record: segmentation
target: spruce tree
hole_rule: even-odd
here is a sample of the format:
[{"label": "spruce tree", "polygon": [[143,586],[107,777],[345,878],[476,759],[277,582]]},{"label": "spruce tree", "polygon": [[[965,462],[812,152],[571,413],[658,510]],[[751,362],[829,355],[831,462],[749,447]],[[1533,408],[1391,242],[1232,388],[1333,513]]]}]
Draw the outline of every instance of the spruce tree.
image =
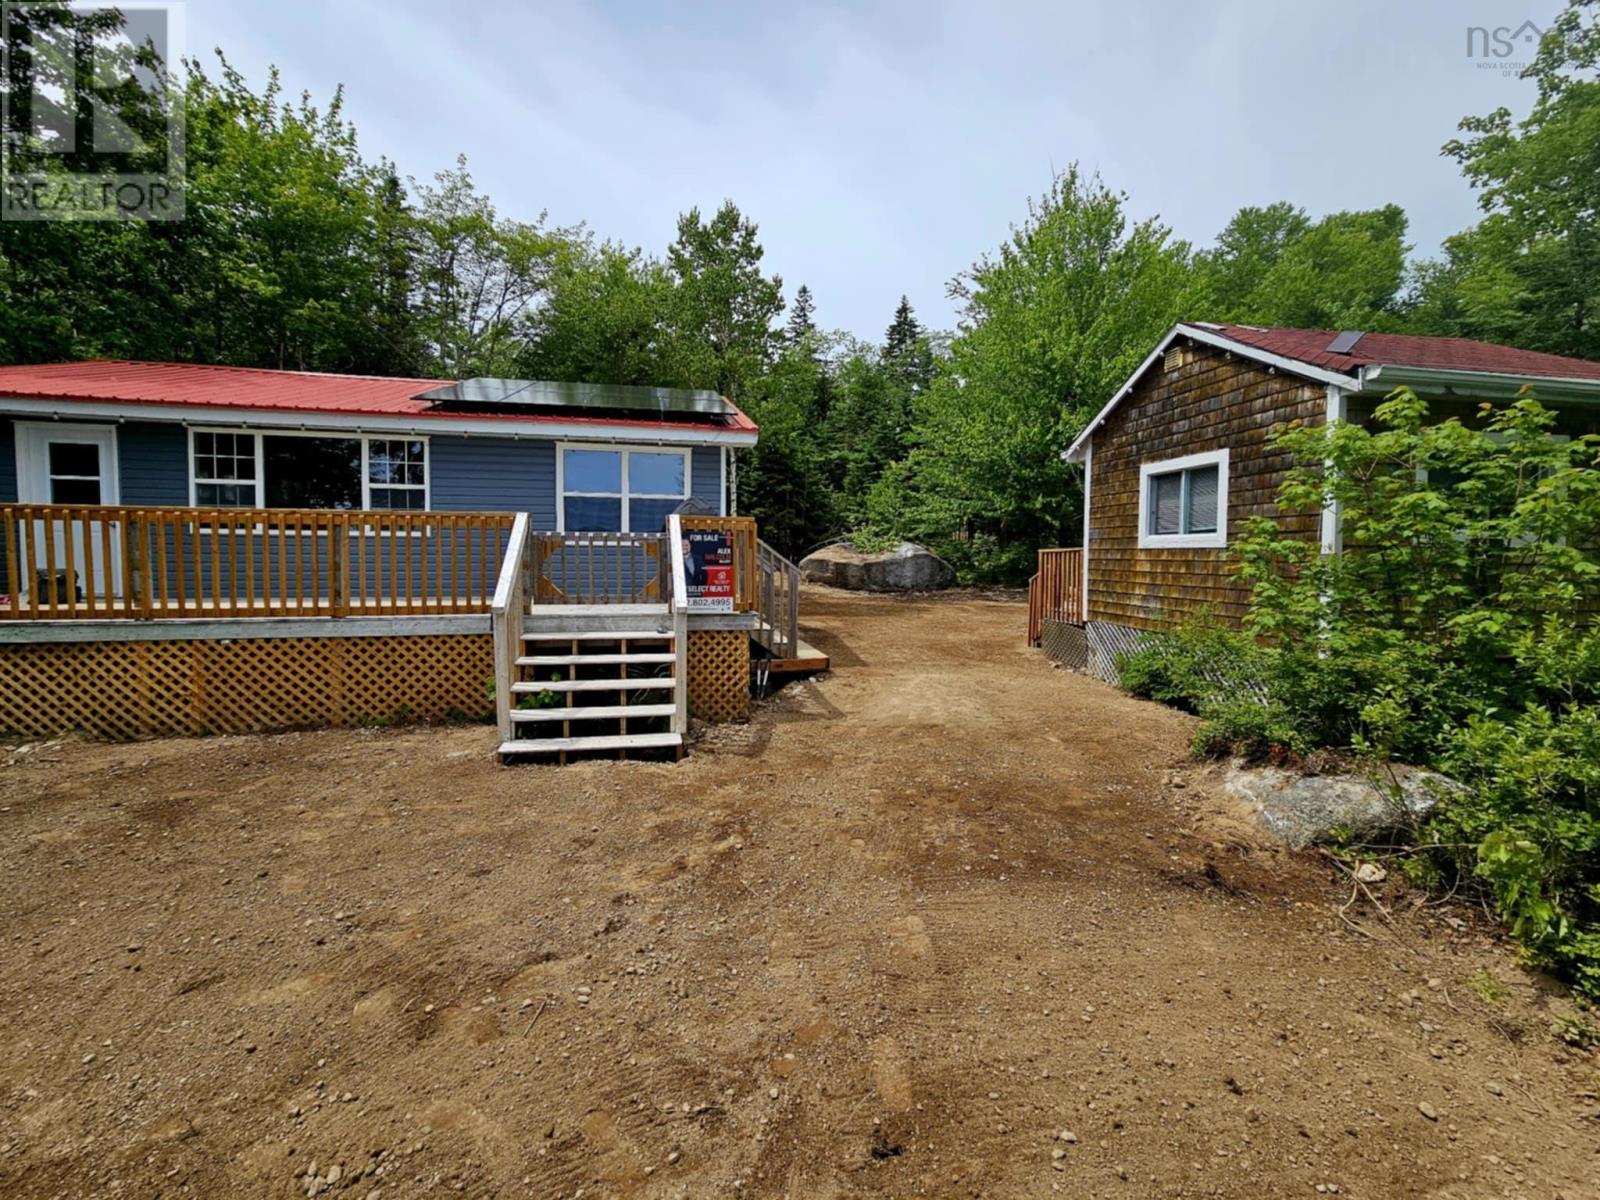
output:
[{"label": "spruce tree", "polygon": [[808,335],[817,332],[814,317],[815,305],[813,296],[808,287],[802,283],[799,288],[792,303],[785,331],[786,342],[791,346],[797,345]]},{"label": "spruce tree", "polygon": [[885,366],[893,376],[916,392],[922,391],[931,383],[933,372],[933,360],[925,331],[916,317],[907,297],[903,294],[886,334],[883,355]]}]

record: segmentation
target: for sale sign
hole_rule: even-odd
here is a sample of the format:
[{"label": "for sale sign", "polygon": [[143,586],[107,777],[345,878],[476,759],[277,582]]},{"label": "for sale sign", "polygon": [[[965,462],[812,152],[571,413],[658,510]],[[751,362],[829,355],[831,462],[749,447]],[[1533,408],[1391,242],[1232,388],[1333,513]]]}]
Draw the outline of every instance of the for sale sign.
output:
[{"label": "for sale sign", "polygon": [[734,563],[731,536],[727,530],[690,530],[684,532],[683,545],[688,591],[688,608],[693,611],[712,612],[732,612],[734,597]]}]

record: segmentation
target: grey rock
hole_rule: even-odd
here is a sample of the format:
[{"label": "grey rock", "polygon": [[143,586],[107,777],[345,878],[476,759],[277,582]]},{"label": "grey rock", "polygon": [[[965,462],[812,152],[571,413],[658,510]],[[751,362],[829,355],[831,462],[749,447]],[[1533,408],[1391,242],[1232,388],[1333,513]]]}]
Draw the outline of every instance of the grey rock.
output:
[{"label": "grey rock", "polygon": [[1236,762],[1230,767],[1223,785],[1228,795],[1243,805],[1262,828],[1297,850],[1329,839],[1335,830],[1347,830],[1361,837],[1373,837],[1402,829],[1430,811],[1442,796],[1463,790],[1462,785],[1436,773],[1404,766],[1394,767],[1400,795],[1360,774],[1328,775],[1304,775],[1273,767],[1251,768]]},{"label": "grey rock", "polygon": [[847,542],[839,542],[821,549],[806,557],[799,565],[807,580],[847,589],[880,592],[905,592],[938,590],[952,586],[955,581],[955,569],[927,549],[910,542],[901,542],[893,550],[868,553],[857,550]]}]

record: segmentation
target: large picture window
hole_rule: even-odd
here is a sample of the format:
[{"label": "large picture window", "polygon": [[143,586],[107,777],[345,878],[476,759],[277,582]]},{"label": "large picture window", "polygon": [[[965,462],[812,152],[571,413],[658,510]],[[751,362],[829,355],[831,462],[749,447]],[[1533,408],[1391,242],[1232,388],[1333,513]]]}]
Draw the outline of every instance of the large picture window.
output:
[{"label": "large picture window", "polygon": [[196,430],[192,432],[191,473],[193,504],[204,507],[263,508],[425,510],[428,504],[427,441],[418,439],[391,439],[211,430]]},{"label": "large picture window", "polygon": [[1143,548],[1220,548],[1227,545],[1226,531],[1228,450],[1222,450],[1140,465],[1139,547]]},{"label": "large picture window", "polygon": [[689,451],[640,448],[595,449],[565,446],[559,448],[561,484],[561,528],[566,531],[616,531],[654,533],[664,529],[667,517],[689,497]]}]

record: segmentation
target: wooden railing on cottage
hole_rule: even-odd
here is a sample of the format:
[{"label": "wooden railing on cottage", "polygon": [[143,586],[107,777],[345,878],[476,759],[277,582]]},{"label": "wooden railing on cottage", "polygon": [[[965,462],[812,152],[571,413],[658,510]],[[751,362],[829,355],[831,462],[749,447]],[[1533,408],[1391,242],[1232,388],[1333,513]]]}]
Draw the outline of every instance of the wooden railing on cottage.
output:
[{"label": "wooden railing on cottage", "polygon": [[0,537],[3,566],[0,620],[111,619],[301,616],[402,615],[488,612],[514,515],[489,513],[106,507],[0,504]]},{"label": "wooden railing on cottage", "polygon": [[530,531],[527,548],[531,603],[583,605],[663,602],[666,579],[663,567],[667,535],[589,531],[559,532]]},{"label": "wooden railing on cottage", "polygon": [[1038,570],[1029,582],[1028,645],[1039,645],[1044,621],[1049,620],[1081,625],[1084,620],[1082,548],[1067,549],[1042,549],[1038,551]]}]

